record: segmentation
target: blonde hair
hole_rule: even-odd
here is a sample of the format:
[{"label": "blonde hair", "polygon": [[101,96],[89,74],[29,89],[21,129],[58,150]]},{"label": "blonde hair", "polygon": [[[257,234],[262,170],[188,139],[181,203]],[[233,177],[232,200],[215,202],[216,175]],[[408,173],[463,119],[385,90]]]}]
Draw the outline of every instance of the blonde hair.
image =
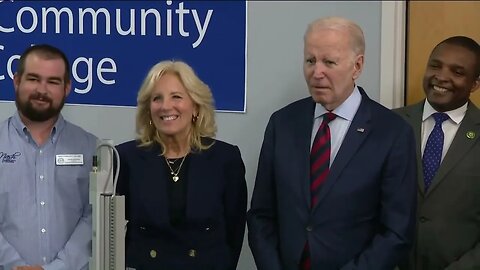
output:
[{"label": "blonde hair", "polygon": [[363,32],[361,28],[355,23],[345,18],[339,17],[328,17],[324,18],[321,18],[314,21],[309,24],[306,31],[304,37],[304,41],[308,34],[315,30],[319,29],[346,30],[350,35],[351,44],[350,44],[353,51],[356,55],[363,55],[365,52],[365,41]]},{"label": "blonde hair", "polygon": [[156,142],[162,147],[162,154],[165,154],[167,146],[155,127],[152,122],[150,109],[151,95],[156,82],[164,75],[168,73],[177,76],[186,89],[188,94],[197,108],[198,112],[196,116],[192,116],[192,126],[189,133],[189,141],[191,150],[200,151],[209,148],[213,143],[207,144],[202,141],[202,137],[214,137],[216,133],[214,102],[210,88],[197,76],[192,68],[184,62],[180,61],[162,61],[152,67],[144,80],[138,93],[137,100],[136,129],[140,146],[149,146]]}]

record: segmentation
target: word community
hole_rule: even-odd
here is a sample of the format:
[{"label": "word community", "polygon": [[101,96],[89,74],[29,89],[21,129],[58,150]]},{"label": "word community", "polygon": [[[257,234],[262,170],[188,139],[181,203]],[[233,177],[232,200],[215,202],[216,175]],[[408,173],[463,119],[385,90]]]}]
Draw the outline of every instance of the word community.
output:
[{"label": "word community", "polygon": [[[169,37],[177,34],[181,37],[185,38],[190,37],[191,32],[195,33],[194,42],[190,45],[194,48],[200,46],[207,32],[213,13],[213,9],[208,9],[202,17],[197,10],[186,8],[184,2],[175,2],[179,5],[174,9],[170,8],[174,1],[166,1],[166,8],[163,13],[157,8],[125,9],[115,8],[113,11],[105,8],[99,8],[95,9],[90,7],[82,8],[75,10],[69,7],[43,7],[39,10],[28,6],[23,6],[16,12],[15,21],[9,22],[9,25],[0,25],[0,33],[11,33],[18,31],[25,33],[35,33],[39,32],[44,34],[53,31],[57,34],[61,33],[76,34],[82,35],[87,34],[98,35],[99,33],[111,36],[112,32],[122,36],[134,36],[138,35],[143,36],[151,35],[160,36],[165,35]],[[195,26],[195,29],[186,29],[186,25]],[[92,29],[85,29],[90,24]],[[176,21],[176,27],[173,26]]]}]

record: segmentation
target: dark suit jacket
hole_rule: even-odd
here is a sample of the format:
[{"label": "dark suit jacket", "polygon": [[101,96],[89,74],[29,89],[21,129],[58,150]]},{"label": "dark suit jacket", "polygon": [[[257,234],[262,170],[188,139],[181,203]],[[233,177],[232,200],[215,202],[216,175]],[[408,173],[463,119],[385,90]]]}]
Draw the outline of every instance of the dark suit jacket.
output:
[{"label": "dark suit jacket", "polygon": [[413,237],[415,212],[416,176],[415,147],[412,128],[397,115],[367,97],[361,87],[362,101],[330,170],[327,180],[322,186],[318,204],[310,210],[309,175],[309,154],[315,104],[310,97],[297,101],[274,113],[271,117],[267,127],[259,161],[254,192],[247,220],[249,228],[249,243],[259,270],[298,270],[300,258],[305,244],[308,239],[313,270],[348,269],[382,270],[394,268],[395,264],[407,254]]},{"label": "dark suit jacket", "polygon": [[168,197],[166,193],[166,177],[167,173],[162,165],[165,161],[158,146],[146,147],[138,147],[135,140],[117,146],[121,159],[120,175],[117,189],[118,193],[126,195],[126,209],[128,222],[126,242],[126,264],[139,270],[152,269],[184,270],[203,269],[227,270],[235,269],[240,255],[244,236],[247,199],[244,165],[238,147],[217,140],[209,149],[196,153],[191,153],[187,169],[188,177],[186,215],[186,223],[178,227],[171,227],[168,206]]},{"label": "dark suit jacket", "polygon": [[[409,262],[402,266],[401,269],[431,270],[444,269],[480,269],[480,144],[479,140],[480,132],[480,111],[472,103],[468,104],[467,112],[441,165],[427,193],[424,192],[421,145],[421,130],[424,101],[414,105],[395,110],[406,119],[414,129],[417,145],[418,171],[418,214],[417,235],[414,252]],[[474,136],[467,137],[467,132],[473,132]]]}]

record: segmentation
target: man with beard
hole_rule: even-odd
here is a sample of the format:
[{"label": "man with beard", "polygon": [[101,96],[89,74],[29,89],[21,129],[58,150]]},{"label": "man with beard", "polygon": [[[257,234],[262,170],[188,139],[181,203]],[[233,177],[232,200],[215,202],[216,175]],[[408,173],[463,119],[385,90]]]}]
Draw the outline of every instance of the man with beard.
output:
[{"label": "man with beard", "polygon": [[58,49],[49,45],[36,45],[29,48],[21,55],[17,71],[14,76],[17,112],[12,116],[0,124],[0,269],[26,270],[30,269],[61,270],[87,269],[90,255],[91,233],[91,208],[89,204],[88,191],[89,174],[96,145],[96,137],[77,126],[64,120],[60,113],[71,87],[69,65],[66,55]]},{"label": "man with beard", "polygon": [[410,260],[401,265],[400,269],[432,270],[441,269],[480,269],[480,171],[479,167],[480,145],[480,111],[469,99],[471,93],[478,89],[480,84],[480,45],[470,38],[462,36],[454,36],[441,41],[431,52],[424,75],[423,84],[426,99],[416,104],[395,110],[409,122],[414,129],[417,147],[418,173],[418,203],[416,241]]}]

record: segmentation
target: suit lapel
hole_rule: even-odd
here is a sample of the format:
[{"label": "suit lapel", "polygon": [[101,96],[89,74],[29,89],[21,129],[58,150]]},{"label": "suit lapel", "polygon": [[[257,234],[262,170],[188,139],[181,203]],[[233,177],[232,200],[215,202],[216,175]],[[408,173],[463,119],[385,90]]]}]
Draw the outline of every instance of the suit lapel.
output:
[{"label": "suit lapel", "polygon": [[471,149],[478,139],[480,132],[480,112],[476,106],[471,103],[469,103],[467,111],[447,153],[438,170],[427,193],[427,196],[444,180],[449,172],[463,157]]},{"label": "suit lapel", "polygon": [[356,113],[349,128],[338,152],[331,166],[329,174],[320,192],[317,205],[314,206],[314,210],[321,202],[337,180],[344,168],[356,153],[358,149],[366,139],[371,130],[372,123],[371,122],[370,100],[363,90],[364,89],[360,89],[362,96],[362,100],[357,112]]},{"label": "suit lapel", "polygon": [[424,182],[423,173],[422,155],[421,148],[422,136],[421,132],[422,128],[422,118],[423,114],[424,100],[412,106],[406,113],[406,119],[413,129],[416,142],[416,146],[417,166],[418,170],[417,177],[418,189],[423,196],[425,188]]},{"label": "suit lapel", "polygon": [[215,187],[209,186],[212,176],[211,172],[212,168],[212,164],[210,158],[212,151],[213,145],[210,149],[202,150],[201,152],[191,153],[190,155],[187,169],[188,179],[187,187],[186,210],[186,214],[187,218],[197,217],[199,213],[204,211],[205,204],[202,204],[202,202],[205,198],[201,197],[206,193],[210,193],[205,191],[205,189],[208,190],[218,189],[220,187]]},{"label": "suit lapel", "polygon": [[[300,182],[301,181],[300,185],[302,189],[299,191],[301,197],[305,198],[305,204],[310,208],[311,199],[310,188],[310,154],[312,130],[315,108],[315,103],[312,98],[307,98],[304,105],[300,107],[301,112],[297,115],[306,115],[294,122],[294,133],[293,140],[296,145],[293,155],[294,159],[300,161],[297,163],[304,167],[299,171],[302,173]],[[292,176],[292,180],[297,178]],[[292,186],[298,186],[297,184]]]},{"label": "suit lapel", "polygon": [[138,179],[138,181],[148,182],[141,185],[148,188],[143,190],[142,188],[143,196],[149,199],[143,201],[147,204],[143,207],[152,212],[152,216],[160,216],[159,220],[165,220],[168,216],[168,207],[153,207],[148,203],[157,202],[163,206],[169,205],[168,204],[166,189],[167,191],[166,182],[172,179],[170,178],[165,179],[165,176],[171,175],[166,170],[162,163],[165,162],[164,157],[160,154],[161,150],[159,146],[154,145],[141,151],[141,157],[145,163],[145,170],[143,179]]}]

